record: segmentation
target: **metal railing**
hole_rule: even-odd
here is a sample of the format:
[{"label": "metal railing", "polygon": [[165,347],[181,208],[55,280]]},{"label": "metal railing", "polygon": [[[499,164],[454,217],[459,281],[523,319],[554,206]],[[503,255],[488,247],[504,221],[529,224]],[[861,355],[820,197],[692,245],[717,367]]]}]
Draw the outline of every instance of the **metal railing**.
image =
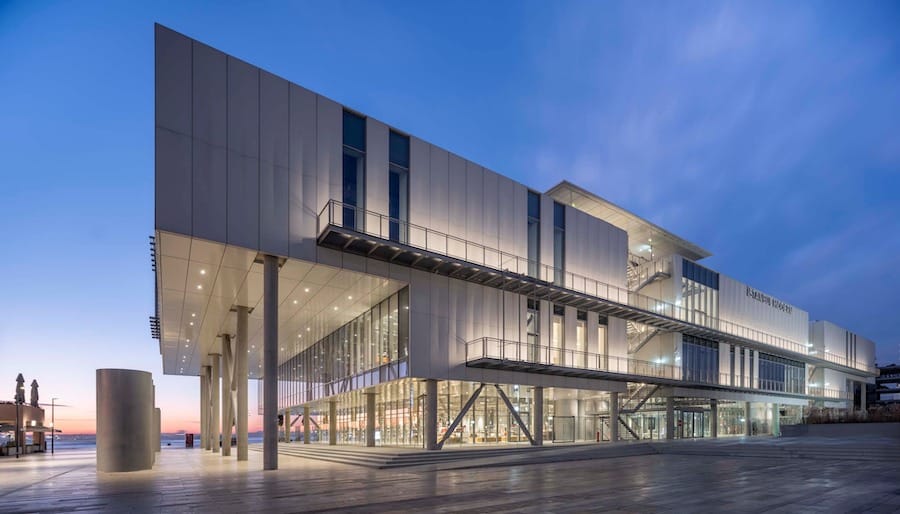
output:
[{"label": "metal railing", "polygon": [[627,275],[627,286],[630,291],[636,291],[659,277],[667,277],[671,276],[671,258],[663,258],[665,259],[649,260],[642,263],[638,266],[632,268],[632,272]]},{"label": "metal railing", "polygon": [[677,366],[582,351],[531,344],[526,342],[505,340],[489,337],[482,337],[466,343],[466,361],[470,362],[479,359],[485,358],[516,362],[556,366],[628,375],[681,380],[681,368]]},{"label": "metal railing", "polygon": [[662,378],[672,380],[684,380],[687,384],[696,383],[756,390],[763,392],[777,392],[840,400],[851,400],[851,392],[810,386],[806,387],[802,384],[788,384],[783,381],[761,379],[724,373],[684,377],[682,368],[678,366],[583,351],[531,344],[526,342],[505,340],[492,337],[481,337],[465,343],[466,351],[466,362],[472,362],[481,359],[492,359],[512,362],[554,366],[652,378]]},{"label": "metal railing", "polygon": [[[347,228],[356,232],[389,241],[392,229],[403,236],[396,243],[446,256],[500,272],[511,273],[575,292],[725,334],[807,356],[809,345],[709,316],[701,311],[689,309],[581,275],[543,264],[432,229],[346,204],[331,199],[319,214],[317,221],[320,236],[330,226]],[[837,363],[873,374],[875,368],[859,362]],[[348,215],[349,225],[344,223],[345,212]]]}]

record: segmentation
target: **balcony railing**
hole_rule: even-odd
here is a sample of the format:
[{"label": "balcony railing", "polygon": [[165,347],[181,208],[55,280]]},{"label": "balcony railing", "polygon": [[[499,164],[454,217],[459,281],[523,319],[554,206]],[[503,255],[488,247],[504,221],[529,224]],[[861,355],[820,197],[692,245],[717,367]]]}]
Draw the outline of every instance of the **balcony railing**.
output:
[{"label": "balcony railing", "polygon": [[809,386],[807,389],[802,383],[788,384],[783,381],[761,379],[723,373],[717,374],[695,375],[684,379],[682,367],[678,366],[583,351],[531,344],[526,342],[505,340],[491,337],[482,337],[465,343],[467,364],[487,359],[512,363],[593,371],[635,377],[645,377],[650,383],[654,379],[665,379],[669,381],[684,381],[686,386],[697,385],[731,387],[762,392],[773,392],[840,400],[851,400],[851,392]]},{"label": "balcony railing", "polygon": [[677,366],[582,351],[530,344],[525,342],[504,340],[488,337],[482,337],[466,343],[466,361],[470,362],[482,359],[494,359],[504,361],[596,371],[609,373],[675,380],[681,380],[681,368]]},{"label": "balcony railing", "polygon": [[[532,279],[544,285],[556,287],[632,309],[637,309],[656,316],[692,325],[737,338],[770,346],[809,357],[808,345],[710,316],[700,311],[689,309],[584,276],[533,261],[432,229],[346,204],[330,199],[318,216],[318,232],[321,237],[332,228],[341,228],[382,240],[445,256],[496,272]],[[836,363],[873,374],[876,368],[859,362]],[[397,252],[402,252],[402,248],[396,247]]]}]

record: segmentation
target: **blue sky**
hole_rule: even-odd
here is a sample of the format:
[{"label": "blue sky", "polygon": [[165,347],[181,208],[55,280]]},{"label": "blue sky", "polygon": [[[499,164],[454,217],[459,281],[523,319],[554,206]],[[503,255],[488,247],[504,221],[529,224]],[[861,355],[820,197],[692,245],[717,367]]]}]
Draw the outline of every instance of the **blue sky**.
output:
[{"label": "blue sky", "polygon": [[[0,350],[0,377],[38,377],[43,393],[68,400],[71,423],[93,417],[93,368],[130,367],[161,371],[156,342],[149,338],[147,316],[152,313],[153,293],[147,237],[153,230],[153,22],[159,22],[541,190],[566,177],[714,252],[707,265],[809,311],[812,319],[828,319],[877,341],[879,362],[900,362],[900,135],[900,5],[896,2],[553,2],[439,3],[401,2],[242,3],[0,2]],[[197,402],[195,382],[157,376],[160,400],[189,427]]]}]

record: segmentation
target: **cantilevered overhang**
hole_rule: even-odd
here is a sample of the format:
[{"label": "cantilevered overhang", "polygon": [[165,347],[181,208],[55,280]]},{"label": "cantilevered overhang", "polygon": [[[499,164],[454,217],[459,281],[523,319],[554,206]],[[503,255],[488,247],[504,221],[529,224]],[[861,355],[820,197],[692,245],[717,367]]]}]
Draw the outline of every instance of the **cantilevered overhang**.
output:
[{"label": "cantilevered overhang", "polygon": [[639,255],[649,255],[648,250],[652,245],[653,254],[658,255],[678,254],[695,261],[711,256],[710,252],[599,196],[567,181],[563,181],[549,190],[547,194],[559,202],[564,203],[624,230],[628,233],[630,252]]},{"label": "cantilevered overhang", "polygon": [[[263,272],[257,251],[173,233],[156,231],[155,252],[160,349],[165,374],[198,376],[201,366],[206,365],[208,355],[221,353],[221,334],[235,335],[236,331],[236,306],[246,306],[250,311],[248,322],[248,367],[251,378],[259,377],[261,370],[263,303]],[[279,362],[284,361],[367,310],[406,285],[401,281],[297,259],[281,259],[278,284]]]}]

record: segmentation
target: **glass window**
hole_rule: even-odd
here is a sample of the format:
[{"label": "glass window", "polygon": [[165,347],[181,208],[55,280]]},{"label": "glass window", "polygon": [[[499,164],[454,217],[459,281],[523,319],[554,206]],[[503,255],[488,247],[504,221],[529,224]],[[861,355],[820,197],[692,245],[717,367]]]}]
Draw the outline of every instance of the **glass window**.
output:
[{"label": "glass window", "polygon": [[526,321],[527,342],[529,347],[529,357],[531,362],[540,362],[540,322],[539,309],[540,305],[538,301],[529,299],[527,304]]},{"label": "glass window", "polygon": [[389,240],[405,243],[408,238],[409,186],[409,137],[390,131],[390,138],[389,201]]},{"label": "glass window", "polygon": [[554,265],[554,283],[558,285],[563,285],[565,265],[565,206],[555,201],[554,206]]},{"label": "glass window", "polygon": [[409,137],[390,130],[389,151],[389,157],[390,163],[406,169],[410,167],[409,161],[410,149],[410,142]]},{"label": "glass window", "polygon": [[344,205],[343,212],[343,223],[345,227],[363,231],[364,216],[362,212],[365,208],[365,119],[344,110],[343,123],[342,201]]},{"label": "glass window", "polygon": [[528,190],[527,250],[528,268],[528,275],[535,278],[539,278],[540,248],[540,194]]}]

